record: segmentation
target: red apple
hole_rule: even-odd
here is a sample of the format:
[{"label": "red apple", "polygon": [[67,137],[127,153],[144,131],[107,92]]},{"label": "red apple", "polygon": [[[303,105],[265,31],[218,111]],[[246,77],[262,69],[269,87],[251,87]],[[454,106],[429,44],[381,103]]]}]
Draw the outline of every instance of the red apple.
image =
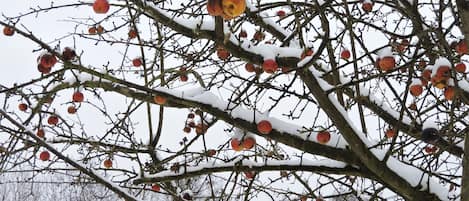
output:
[{"label": "red apple", "polygon": [[260,121],[257,125],[257,130],[260,132],[258,133],[264,134],[268,134],[272,131],[272,127],[271,123],[267,120],[264,120]]},{"label": "red apple", "polygon": [[133,29],[133,28],[129,30],[128,35],[129,39],[133,39],[137,37],[138,33],[135,29]]},{"label": "red apple", "polygon": [[418,84],[413,84],[415,85],[411,85],[409,89],[411,95],[415,96],[416,97],[422,94],[423,93],[423,89],[422,85]]},{"label": "red apple", "polygon": [[427,154],[432,154],[437,152],[438,148],[439,147],[433,146],[428,145],[428,147],[427,145],[424,149]]},{"label": "red apple", "polygon": [[284,18],[286,16],[286,12],[284,10],[281,10],[277,11],[277,16],[281,18]]},{"label": "red apple", "polygon": [[10,36],[14,35],[15,31],[12,27],[8,26],[5,26],[3,30],[3,34],[6,36]]},{"label": "red apple", "polygon": [[243,150],[243,147],[240,141],[236,138],[232,138],[230,142],[231,146],[233,150],[238,152],[239,151]]},{"label": "red apple", "polygon": [[217,55],[221,60],[225,60],[228,59],[229,55],[230,57],[230,52],[225,49],[222,47],[218,47],[217,50]]},{"label": "red apple", "polygon": [[212,149],[208,149],[210,150],[207,150],[207,156],[211,157],[215,155],[216,154],[216,150]]},{"label": "red apple", "polygon": [[197,124],[195,128],[196,134],[200,135],[205,134],[208,128],[208,125],[207,125],[203,123],[198,123],[200,124]]},{"label": "red apple", "polygon": [[188,77],[187,74],[181,74],[179,77],[182,82],[184,82],[188,81]]},{"label": "red apple", "polygon": [[48,161],[50,159],[50,155],[48,151],[42,151],[39,156],[40,160],[44,161]]},{"label": "red apple", "polygon": [[102,14],[104,14],[108,12],[110,7],[110,5],[108,1],[106,0],[96,0],[93,5],[93,9],[95,13]]},{"label": "red apple", "polygon": [[395,66],[395,60],[393,56],[388,56],[381,58],[379,61],[379,68],[384,71],[387,71],[392,70]]},{"label": "red apple", "polygon": [[53,115],[49,116],[49,117],[47,121],[49,125],[57,125],[59,120],[59,118],[57,116]]},{"label": "red apple", "polygon": [[38,64],[37,68],[39,72],[44,73],[42,74],[47,74],[51,72],[52,69],[50,68],[46,68],[44,67],[40,64]]},{"label": "red apple", "polygon": [[264,61],[262,65],[263,70],[267,73],[271,74],[276,73],[274,72],[278,69],[278,65],[274,59],[268,59]]},{"label": "red apple", "polygon": [[74,91],[72,98],[73,102],[82,102],[84,101],[84,97],[83,93],[79,92],[80,91],[76,91],[75,93]]},{"label": "red apple", "polygon": [[431,80],[431,77],[432,71],[428,69],[425,69],[422,73],[422,78],[426,79],[427,81]]},{"label": "red apple", "polygon": [[247,32],[244,30],[242,30],[240,31],[238,36],[240,37],[238,38],[247,38]]},{"label": "red apple", "polygon": [[113,160],[107,159],[103,162],[103,166],[106,168],[111,168],[113,164],[112,161]]},{"label": "red apple", "polygon": [[455,66],[455,70],[460,73],[464,73],[466,70],[466,66],[465,64],[461,62],[461,63],[456,64]]},{"label": "red apple", "polygon": [[164,105],[166,102],[167,101],[165,97],[157,95],[157,96],[154,97],[154,102],[160,105]]},{"label": "red apple", "polygon": [[303,53],[302,53],[300,57],[302,58],[300,59],[303,59],[307,56],[312,56],[314,52],[311,48],[306,49]]},{"label": "red apple", "polygon": [[445,99],[449,101],[452,100],[453,100],[453,99],[455,95],[455,88],[451,86],[449,86],[445,88],[444,95]]},{"label": "red apple", "polygon": [[39,128],[36,133],[36,137],[37,136],[41,138],[44,138],[45,136],[45,131],[41,128]]},{"label": "red apple", "polygon": [[255,172],[253,171],[245,171],[244,173],[246,178],[250,180],[253,179],[254,179],[255,175]]},{"label": "red apple", "polygon": [[222,0],[208,0],[207,5],[207,10],[209,14],[209,15],[214,16],[219,16],[223,15],[223,9]]},{"label": "red apple", "polygon": [[255,72],[255,68],[254,64],[250,63],[246,63],[245,68],[247,72]]},{"label": "red apple", "polygon": [[321,144],[325,144],[328,143],[331,137],[329,132],[325,130],[317,133],[317,138],[316,136],[317,141]]},{"label": "red apple", "polygon": [[451,76],[451,70],[450,66],[439,66],[436,70],[436,72],[431,78],[432,85],[436,87],[437,88],[442,89],[447,86],[448,83],[447,83]]},{"label": "red apple", "polygon": [[427,86],[428,85],[428,81],[426,79],[422,78],[420,78],[421,84],[423,86]]},{"label": "red apple", "polygon": [[460,43],[459,41],[455,47],[456,52],[460,55],[466,54],[469,53],[469,49],[464,39],[460,41]]},{"label": "red apple", "polygon": [[98,25],[96,29],[96,31],[98,34],[102,34],[104,31],[104,27],[100,25]]},{"label": "red apple", "polygon": [[56,64],[57,60],[57,58],[53,55],[50,53],[44,53],[38,58],[39,62],[39,64],[46,68],[50,68],[54,66]]},{"label": "red apple", "polygon": [[158,192],[160,191],[160,186],[157,184],[153,184],[151,188],[153,191]]},{"label": "red apple", "polygon": [[373,8],[373,3],[369,1],[365,2],[363,2],[362,5],[362,9],[366,12],[371,12]]},{"label": "red apple", "polygon": [[18,109],[21,111],[26,111],[28,107],[26,103],[21,103],[18,105]]},{"label": "red apple", "polygon": [[191,132],[191,128],[187,126],[186,125],[183,129],[184,132],[186,133],[190,133]]},{"label": "red apple", "polygon": [[347,60],[351,57],[351,54],[349,50],[348,49],[344,49],[341,53],[340,55],[342,59]]},{"label": "red apple", "polygon": [[138,67],[140,67],[142,64],[143,63],[141,58],[139,56],[138,58],[134,58],[132,61],[133,66]]},{"label": "red apple", "polygon": [[253,39],[257,41],[261,41],[265,39],[265,35],[264,33],[260,31],[256,31],[254,35],[253,34]]},{"label": "red apple", "polygon": [[94,27],[90,27],[88,30],[88,32],[90,35],[94,35],[98,32],[97,31],[96,27],[92,26]]},{"label": "red apple", "polygon": [[252,149],[255,146],[256,142],[255,138],[251,137],[247,137],[243,140],[242,145],[242,147],[246,150]]},{"label": "red apple", "polygon": [[409,41],[407,39],[403,39],[397,46],[396,48],[398,52],[404,52],[408,46],[409,45]]},{"label": "red apple", "polygon": [[386,137],[389,138],[393,138],[396,134],[395,130],[393,129],[387,129],[385,133]]}]

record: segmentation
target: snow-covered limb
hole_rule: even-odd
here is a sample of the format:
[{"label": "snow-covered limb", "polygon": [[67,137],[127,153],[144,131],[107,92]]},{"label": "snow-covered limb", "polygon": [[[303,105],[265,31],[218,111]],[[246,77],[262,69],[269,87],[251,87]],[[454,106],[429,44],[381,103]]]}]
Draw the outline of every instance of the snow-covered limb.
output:
[{"label": "snow-covered limb", "polygon": [[135,197],[119,186],[105,178],[100,175],[93,170],[78,162],[73,160],[66,156],[61,152],[56,149],[51,145],[46,142],[39,137],[35,135],[33,131],[27,128],[20,122],[19,122],[13,118],[7,113],[4,110],[0,109],[0,114],[11,123],[17,127],[22,130],[30,137],[34,139],[36,143],[44,147],[55,155],[59,158],[67,163],[95,180],[99,183],[105,186],[120,196],[127,200],[134,201],[140,200]]},{"label": "snow-covered limb", "polygon": [[[382,100],[377,98],[372,94],[369,93],[369,89],[362,87],[360,89],[360,94],[357,94],[357,90],[352,87],[344,87],[342,91],[344,94],[351,98],[376,114],[387,123],[390,125],[399,125],[399,130],[417,139],[421,139],[422,123],[404,114],[402,119],[403,120],[399,121],[399,117],[400,113],[393,109]],[[452,144],[446,140],[443,139],[436,142],[435,146],[436,145],[443,150],[455,156],[460,157],[462,156],[463,152],[462,146],[457,143],[456,144]],[[330,84],[332,83],[332,76],[324,76],[323,80]],[[351,82],[342,76],[340,80]],[[334,89],[331,85],[328,90],[330,91]],[[465,80],[458,83],[465,83],[469,86]],[[456,136],[456,134],[452,134],[449,131],[449,135]],[[348,83],[344,82],[343,85],[348,85]],[[469,93],[469,87],[468,88],[468,95]]]},{"label": "snow-covered limb", "polygon": [[[262,64],[266,56],[267,58],[275,57],[279,66],[287,66],[294,68],[300,57],[303,49],[299,48],[281,47],[265,44],[259,44],[255,45],[250,42],[245,40],[241,43],[234,38],[233,33],[231,33],[229,39],[230,40],[223,41],[223,46],[230,51],[231,54],[237,57],[256,64]],[[217,34],[214,29],[200,29],[199,24],[207,23],[210,22],[201,19],[197,20],[185,20],[182,18],[175,17],[161,9],[158,6],[151,2],[140,0],[133,0],[131,1],[141,8],[145,13],[161,23],[180,33],[192,38],[201,38],[214,40],[217,39]],[[207,27],[212,27],[212,25],[207,25]],[[193,22],[200,22],[198,24]]]},{"label": "snow-covered limb", "polygon": [[[109,82],[101,82],[87,81],[81,84],[86,87],[104,88],[104,90],[113,91],[129,97],[132,97],[142,101],[153,103],[153,96],[157,95],[166,97],[167,101],[165,105],[169,107],[190,108],[198,108],[234,126],[253,133],[258,133],[256,122],[265,119],[272,121],[273,129],[267,137],[287,145],[298,148],[308,153],[320,155],[336,160],[345,162],[354,165],[359,165],[357,158],[346,149],[347,145],[342,137],[338,136],[333,136],[329,143],[325,145],[316,142],[315,135],[304,134],[299,132],[303,127],[288,123],[272,117],[268,117],[260,113],[256,114],[256,118],[254,121],[252,111],[239,107],[234,108],[230,110],[226,110],[228,103],[221,100],[209,92],[198,94],[199,89],[181,91],[159,88],[155,90],[150,89],[115,78],[113,78],[114,85]],[[83,70],[97,75],[99,72],[80,67]],[[264,134],[258,136],[266,137]]]},{"label": "snow-covered limb", "polygon": [[[392,157],[388,158],[388,164],[382,163],[383,156],[379,155],[383,151],[376,149],[370,152],[369,148],[374,145],[360,130],[355,127],[353,123],[348,117],[347,113],[344,109],[337,101],[333,95],[324,96],[326,90],[331,87],[327,82],[320,78],[321,73],[312,68],[299,72],[299,73],[306,85],[317,99],[320,106],[328,115],[331,120],[339,130],[349,144],[350,148],[368,169],[388,187],[405,198],[410,199],[421,198],[424,200],[448,200],[448,192],[440,190],[445,188],[433,179],[428,179],[426,183],[414,183],[414,177],[410,177],[402,171],[412,167]],[[412,176],[419,176],[428,177],[430,176],[416,168],[412,170]]]},{"label": "snow-covered limb", "polygon": [[133,147],[129,147],[122,145],[118,145],[90,139],[85,139],[77,137],[69,137],[71,138],[63,137],[54,137],[50,138],[47,138],[46,141],[47,143],[56,144],[64,143],[65,144],[89,144],[95,146],[99,146],[103,148],[101,149],[109,149],[109,151],[112,147],[112,151],[118,152],[129,153],[149,153],[150,151],[147,147],[139,146]]},{"label": "snow-covered limb", "polygon": [[[239,172],[246,171],[257,171],[255,172],[284,170],[293,171],[303,171],[319,173],[353,175],[366,177],[368,172],[365,170],[350,166],[345,163],[328,159],[313,161],[305,159],[285,160],[270,160],[263,162],[257,162],[247,159],[241,159],[239,160],[235,160],[230,162],[222,163],[215,161],[210,161],[206,163],[200,164],[194,167],[180,167],[178,171],[167,170],[154,174],[145,175],[141,178],[136,179],[132,182],[135,184],[160,182],[192,177],[203,175],[211,173],[239,171]],[[370,179],[376,179],[375,177]]]}]

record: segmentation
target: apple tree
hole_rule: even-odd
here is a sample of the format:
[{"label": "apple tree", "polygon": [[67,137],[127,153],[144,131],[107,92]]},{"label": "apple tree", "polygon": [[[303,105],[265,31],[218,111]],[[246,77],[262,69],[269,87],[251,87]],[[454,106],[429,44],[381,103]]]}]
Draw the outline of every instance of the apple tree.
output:
[{"label": "apple tree", "polygon": [[[468,1],[400,0],[391,1],[369,0],[352,1],[340,0],[285,1],[253,0],[174,0],[170,1],[130,0],[68,1],[16,1],[14,5],[2,6],[0,22],[4,34],[0,37],[2,69],[0,87],[0,161],[2,186],[17,191],[35,192],[33,184],[45,183],[62,185],[70,183],[80,187],[99,186],[84,195],[96,198],[103,192],[112,192],[110,197],[99,199],[150,200],[318,200],[469,200],[469,158],[463,154],[469,143],[463,139],[468,131],[469,87],[466,65],[469,61],[469,5]],[[32,184],[27,190],[11,186],[20,183]]]}]

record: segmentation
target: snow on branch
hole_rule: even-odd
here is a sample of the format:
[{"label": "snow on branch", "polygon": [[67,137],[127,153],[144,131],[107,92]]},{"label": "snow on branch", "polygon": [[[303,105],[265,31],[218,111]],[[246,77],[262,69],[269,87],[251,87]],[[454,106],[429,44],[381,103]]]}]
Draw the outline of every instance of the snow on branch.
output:
[{"label": "snow on branch", "polygon": [[[429,199],[433,199],[448,200],[448,192],[436,179],[430,178],[429,174],[422,171],[416,168],[406,164],[390,156],[384,165],[382,160],[385,158],[387,151],[376,147],[371,149],[375,144],[367,138],[365,134],[355,127],[353,122],[349,118],[347,112],[339,103],[333,93],[326,96],[322,95],[331,87],[326,81],[321,78],[321,73],[314,68],[310,68],[309,70],[301,71],[300,75],[309,89],[317,99],[320,106],[328,115],[332,121],[342,134],[349,144],[351,149],[361,160],[366,167],[380,178],[390,189],[399,189],[398,192],[402,193],[402,196],[411,198],[414,197],[425,197]],[[429,178],[421,180],[415,178]],[[408,170],[409,174],[402,170]]]},{"label": "snow on branch", "polygon": [[212,161],[194,166],[179,167],[179,170],[167,170],[153,174],[147,174],[143,175],[143,178],[135,179],[133,182],[134,184],[149,183],[174,180],[202,175],[209,173],[226,172],[239,171],[237,172],[246,171],[253,171],[258,172],[279,170],[300,171],[317,172],[321,173],[354,175],[361,176],[365,175],[363,170],[350,166],[345,163],[328,159],[313,161],[305,159],[287,160],[268,160],[264,162],[257,162],[241,157],[239,157],[233,161],[220,163],[216,161]]}]

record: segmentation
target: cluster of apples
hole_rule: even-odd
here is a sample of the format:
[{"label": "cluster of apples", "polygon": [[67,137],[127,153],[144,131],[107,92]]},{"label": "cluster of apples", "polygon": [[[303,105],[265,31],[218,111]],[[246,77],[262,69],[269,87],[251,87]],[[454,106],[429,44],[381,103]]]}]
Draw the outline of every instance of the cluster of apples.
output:
[{"label": "cluster of apples", "polygon": [[249,150],[253,148],[256,144],[256,140],[255,140],[254,136],[246,135],[239,139],[240,138],[233,137],[230,142],[232,149],[236,151]]},{"label": "cluster of apples", "polygon": [[100,25],[96,26],[89,27],[88,32],[91,35],[101,34],[104,33],[104,27]]},{"label": "cluster of apples", "polygon": [[[72,96],[72,101],[76,103],[80,103],[84,101],[84,95],[83,93],[79,91],[75,91]],[[77,110],[77,109],[74,105],[70,105],[67,109],[67,112],[70,114],[75,114]]]},{"label": "cluster of apples", "polygon": [[190,133],[193,127],[195,130],[196,134],[201,135],[202,135],[206,133],[208,129],[208,125],[205,123],[201,122],[196,124],[194,121],[195,115],[201,116],[203,115],[201,110],[197,109],[196,111],[195,109],[195,114],[193,113],[189,113],[185,122],[185,126],[183,130],[186,133]]},{"label": "cluster of apples", "polygon": [[422,73],[421,83],[410,85],[410,93],[415,96],[419,96],[423,90],[422,86],[426,86],[430,80],[432,86],[445,91],[443,93],[446,100],[453,100],[455,95],[456,88],[452,86],[451,75],[453,69],[457,73],[465,73],[466,69],[466,64],[462,63],[458,63],[452,68],[448,65],[430,66],[424,69]]},{"label": "cluster of apples", "polygon": [[[59,119],[57,115],[52,114],[52,115],[49,116],[47,120],[48,124],[53,126],[58,124]],[[20,103],[18,106],[18,108],[19,110],[24,112],[28,109],[28,105],[25,103]],[[37,134],[40,137],[44,137],[44,132],[43,130],[39,130]],[[45,103],[49,103],[49,105],[52,101],[52,99],[50,99]]]},{"label": "cluster of apples", "polygon": [[[100,14],[104,14],[108,12],[110,8],[110,5],[108,1],[106,0],[96,0],[93,4],[93,6],[92,6],[95,13]],[[93,26],[88,29],[88,32],[90,35],[101,34],[104,32],[104,27],[100,25],[96,26]],[[130,37],[130,33],[129,31],[129,35]]]},{"label": "cluster of apples", "polygon": [[246,8],[246,4],[245,0],[208,0],[207,7],[207,8],[209,15],[214,16],[220,16],[228,20],[228,19],[232,19],[239,16],[244,12]]}]

